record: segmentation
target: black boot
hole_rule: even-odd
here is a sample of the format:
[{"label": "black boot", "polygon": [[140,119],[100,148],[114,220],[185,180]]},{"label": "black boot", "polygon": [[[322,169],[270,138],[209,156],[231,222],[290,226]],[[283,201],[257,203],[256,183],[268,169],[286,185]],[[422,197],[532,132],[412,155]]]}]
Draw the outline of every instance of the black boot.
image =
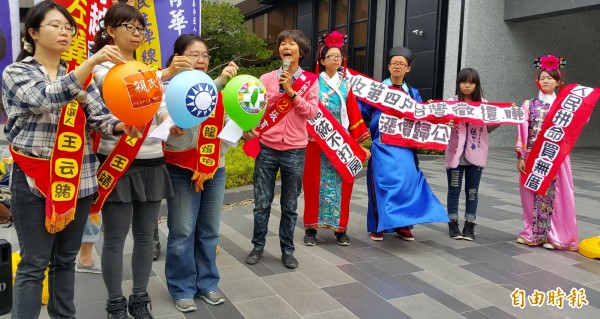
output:
[{"label": "black boot", "polygon": [[454,219],[448,223],[449,229],[449,234],[451,238],[458,240],[463,238],[462,234],[459,228],[458,220],[454,220]]},{"label": "black boot", "polygon": [[127,300],[122,295],[121,297],[112,299],[108,299],[106,305],[106,310],[108,314],[107,317],[109,319],[128,319],[127,308]]},{"label": "black boot", "polygon": [[153,319],[151,312],[150,312],[152,308],[151,304],[151,300],[147,293],[143,292],[144,293],[137,293],[129,295],[129,302],[128,306],[129,314],[135,319]]},{"label": "black boot", "polygon": [[463,239],[471,241],[475,239],[474,230],[474,228],[476,224],[473,222],[465,221],[465,224],[463,230]]}]

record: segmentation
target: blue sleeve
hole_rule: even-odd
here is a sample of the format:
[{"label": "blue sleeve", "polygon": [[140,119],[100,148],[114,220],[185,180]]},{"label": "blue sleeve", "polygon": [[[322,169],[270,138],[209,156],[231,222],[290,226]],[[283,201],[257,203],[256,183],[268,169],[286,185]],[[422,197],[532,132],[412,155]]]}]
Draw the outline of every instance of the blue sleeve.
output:
[{"label": "blue sleeve", "polygon": [[358,104],[364,121],[367,123],[371,121],[373,116],[373,106],[357,98],[356,101]]},{"label": "blue sleeve", "polygon": [[416,88],[412,87],[409,89],[411,90],[411,94],[417,102],[423,102],[423,101],[418,90]]}]

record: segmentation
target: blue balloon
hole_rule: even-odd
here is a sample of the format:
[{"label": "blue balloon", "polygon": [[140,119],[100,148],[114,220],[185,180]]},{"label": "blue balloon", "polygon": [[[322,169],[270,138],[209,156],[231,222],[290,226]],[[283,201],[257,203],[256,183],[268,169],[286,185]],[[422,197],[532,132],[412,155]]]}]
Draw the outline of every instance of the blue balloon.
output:
[{"label": "blue balloon", "polygon": [[166,89],[165,100],[168,111],[172,119],[177,126],[181,128],[190,128],[198,125],[208,118],[215,108],[218,101],[218,94],[216,86],[214,82],[206,73],[196,70],[190,70],[188,71],[182,71],[172,78]]}]

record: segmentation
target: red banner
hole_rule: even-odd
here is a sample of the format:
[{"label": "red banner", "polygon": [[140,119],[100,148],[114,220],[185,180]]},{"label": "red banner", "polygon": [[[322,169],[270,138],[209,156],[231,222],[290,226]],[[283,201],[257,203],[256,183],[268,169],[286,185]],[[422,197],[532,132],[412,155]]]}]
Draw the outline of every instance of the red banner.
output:
[{"label": "red banner", "polygon": [[366,157],[366,153],[337,120],[332,115],[320,101],[317,115],[307,123],[307,131],[319,146],[323,152],[334,166],[345,182],[353,182],[356,175],[361,171],[363,163]]},{"label": "red banner", "polygon": [[98,170],[96,175],[98,182],[98,190],[94,195],[90,215],[99,214],[105,201],[113,190],[120,178],[124,175],[135,159],[143,143],[149,132],[153,119],[151,119],[146,125],[141,138],[136,138],[123,134],[118,141],[116,145]]},{"label": "red banner", "polygon": [[549,185],[556,175],[565,158],[571,151],[580,134],[583,127],[588,121],[600,95],[600,89],[587,87],[576,84],[570,84],[561,91],[555,100],[547,114],[541,130],[526,160],[526,175],[522,176],[521,181],[523,186],[541,195],[545,195]]}]

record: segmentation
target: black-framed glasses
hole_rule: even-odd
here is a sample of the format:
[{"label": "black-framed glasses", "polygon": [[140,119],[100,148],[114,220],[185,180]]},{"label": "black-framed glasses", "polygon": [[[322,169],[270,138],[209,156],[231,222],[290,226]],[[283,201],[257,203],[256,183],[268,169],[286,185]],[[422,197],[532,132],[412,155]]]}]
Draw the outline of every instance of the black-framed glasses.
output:
[{"label": "black-framed glasses", "polygon": [[132,24],[122,23],[123,24],[116,25],[116,27],[123,26],[121,27],[125,27],[127,31],[133,34],[135,34],[136,29],[144,38],[146,36],[146,32],[147,28],[145,27],[140,26],[138,27]]},{"label": "black-framed glasses", "polygon": [[195,60],[195,61],[199,61],[201,60],[206,61],[210,61],[211,57],[210,55],[206,54],[202,55],[195,54],[191,55],[184,55],[191,58]]},{"label": "black-framed glasses", "polygon": [[333,61],[338,60],[342,59],[342,56],[341,55],[329,55],[325,56],[326,59],[335,60]]},{"label": "black-framed glasses", "polygon": [[391,62],[390,65],[394,67],[399,67],[403,68],[408,66],[407,64],[403,63],[395,62]]},{"label": "black-framed glasses", "polygon": [[68,34],[72,36],[75,36],[77,32],[77,28],[70,25],[47,24],[41,25],[39,26],[41,27],[43,26],[48,27],[55,31],[63,31],[63,30]]}]

